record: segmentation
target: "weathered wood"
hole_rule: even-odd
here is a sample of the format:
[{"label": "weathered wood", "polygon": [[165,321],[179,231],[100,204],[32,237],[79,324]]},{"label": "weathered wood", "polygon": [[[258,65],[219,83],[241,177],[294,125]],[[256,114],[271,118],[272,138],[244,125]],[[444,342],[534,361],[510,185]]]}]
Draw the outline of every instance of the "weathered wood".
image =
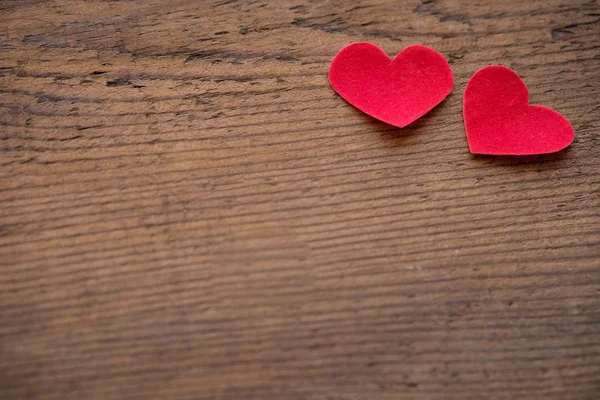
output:
[{"label": "weathered wood", "polygon": [[[521,2],[395,1],[65,1],[0,1],[0,265],[0,397],[8,399],[466,399],[593,399],[600,389],[600,170],[599,165],[600,9],[595,1],[530,0]],[[392,55],[415,42],[433,47],[448,57],[455,75],[455,89],[446,101],[411,127],[400,131],[368,118],[340,99],[328,86],[327,72],[330,60],[346,43],[370,40]],[[487,64],[504,64],[518,71],[530,88],[532,103],[548,105],[569,118],[576,130],[576,140],[567,151],[533,160],[475,157],[469,154],[462,121],[462,93],[469,76]]]}]

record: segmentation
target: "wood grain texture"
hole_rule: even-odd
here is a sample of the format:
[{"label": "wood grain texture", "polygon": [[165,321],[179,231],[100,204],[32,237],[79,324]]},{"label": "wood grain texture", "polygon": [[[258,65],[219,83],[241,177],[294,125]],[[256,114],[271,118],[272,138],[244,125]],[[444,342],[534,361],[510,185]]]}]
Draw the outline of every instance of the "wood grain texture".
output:
[{"label": "wood grain texture", "polygon": [[[249,399],[375,400],[398,399],[594,399],[600,390],[600,109],[600,7],[596,1],[542,0],[516,1],[287,1],[185,0],[69,1],[4,0],[0,2],[0,398],[6,399]],[[326,79],[330,60],[345,44],[369,40],[393,55],[409,44],[429,45],[448,57],[455,75],[455,90],[441,105],[408,129],[395,129],[357,112],[332,91]],[[516,70],[529,86],[532,103],[546,105],[565,115],[576,129],[576,140],[567,151],[535,160],[477,157],[469,154],[462,121],[462,93],[469,76],[487,64],[504,64]]]}]

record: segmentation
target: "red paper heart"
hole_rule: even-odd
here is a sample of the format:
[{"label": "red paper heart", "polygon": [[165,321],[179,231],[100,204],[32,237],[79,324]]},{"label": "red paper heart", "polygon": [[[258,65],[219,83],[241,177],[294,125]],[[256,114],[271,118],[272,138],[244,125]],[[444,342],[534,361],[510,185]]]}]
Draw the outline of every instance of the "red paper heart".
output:
[{"label": "red paper heart", "polygon": [[342,49],[333,59],[329,72],[329,80],[333,89],[352,105],[371,116],[394,126],[403,127],[415,121],[436,106],[451,92],[454,81],[451,69],[442,55],[425,46],[415,45],[407,47],[392,60],[381,49],[370,43],[361,42],[351,44]]},{"label": "red paper heart", "polygon": [[465,89],[463,113],[467,138],[471,153],[493,155],[533,155],[557,152],[567,147],[574,140],[574,130],[570,123],[560,114],[546,107],[535,105],[529,105],[529,91],[517,73],[504,66],[487,66],[476,72],[469,81]]}]

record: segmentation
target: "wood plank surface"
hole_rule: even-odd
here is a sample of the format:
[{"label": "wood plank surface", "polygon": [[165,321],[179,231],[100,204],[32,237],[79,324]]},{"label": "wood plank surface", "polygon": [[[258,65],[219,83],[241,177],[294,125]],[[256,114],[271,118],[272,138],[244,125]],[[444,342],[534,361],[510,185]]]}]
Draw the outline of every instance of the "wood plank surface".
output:
[{"label": "wood plank surface", "polygon": [[[596,1],[554,0],[506,1],[315,1],[1,0],[0,17],[0,399],[306,399],[317,400],[442,399],[595,399],[600,391],[600,7]],[[372,41],[392,56],[410,44],[430,45],[448,58],[455,76],[455,89],[441,105],[407,129],[395,129],[360,113],[335,94],[326,80],[330,60],[344,45],[357,41]],[[553,108],[571,120],[577,136],[568,150],[536,159],[481,157],[469,154],[462,119],[462,95],[466,82],[477,69],[490,64],[505,64],[520,73],[530,89],[531,102]]]}]

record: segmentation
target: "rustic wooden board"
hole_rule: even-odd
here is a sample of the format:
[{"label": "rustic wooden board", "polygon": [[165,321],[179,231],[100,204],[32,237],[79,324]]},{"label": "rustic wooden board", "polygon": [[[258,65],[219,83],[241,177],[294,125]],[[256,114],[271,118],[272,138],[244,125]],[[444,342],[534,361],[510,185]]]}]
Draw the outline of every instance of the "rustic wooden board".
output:
[{"label": "rustic wooden board", "polygon": [[[8,399],[437,399],[593,399],[600,390],[600,135],[600,6],[594,1],[531,0],[527,1],[225,1],[66,1],[6,0],[0,1],[0,266],[0,397]],[[326,75],[331,58],[347,43],[367,40],[393,55],[409,44],[427,44],[447,56],[455,73],[456,89],[442,104],[407,130],[394,129],[357,112],[330,89]],[[577,138],[566,152],[533,160],[476,157],[469,154],[462,121],[462,93],[469,76],[487,64],[504,64],[518,71],[530,88],[532,102],[553,107],[573,122]]]}]

